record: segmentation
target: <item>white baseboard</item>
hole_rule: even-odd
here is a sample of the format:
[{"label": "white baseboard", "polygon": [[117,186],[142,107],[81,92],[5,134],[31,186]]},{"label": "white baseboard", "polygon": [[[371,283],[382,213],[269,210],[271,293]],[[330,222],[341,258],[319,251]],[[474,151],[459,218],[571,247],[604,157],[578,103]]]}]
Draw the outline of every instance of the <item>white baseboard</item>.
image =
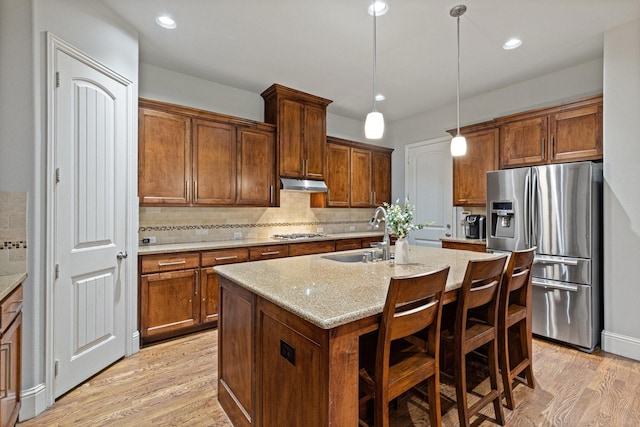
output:
[{"label": "white baseboard", "polygon": [[32,388],[21,392],[21,397],[22,401],[19,416],[19,421],[21,422],[35,417],[41,413],[46,409],[46,401],[45,384],[40,384]]},{"label": "white baseboard", "polygon": [[615,354],[640,361],[640,339],[603,330],[601,337],[602,349],[607,352]]},{"label": "white baseboard", "polygon": [[129,348],[129,354],[126,356],[130,356],[139,352],[140,350],[140,336],[139,331],[135,331],[132,335],[132,337]]}]

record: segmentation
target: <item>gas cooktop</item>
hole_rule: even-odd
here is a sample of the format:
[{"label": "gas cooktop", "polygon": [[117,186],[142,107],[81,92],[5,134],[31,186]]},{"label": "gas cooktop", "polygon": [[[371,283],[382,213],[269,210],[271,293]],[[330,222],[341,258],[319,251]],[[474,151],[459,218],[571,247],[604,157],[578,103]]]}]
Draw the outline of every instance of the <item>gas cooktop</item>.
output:
[{"label": "gas cooktop", "polygon": [[314,238],[329,237],[325,234],[311,233],[294,233],[292,234],[278,234],[271,236],[275,239],[284,240],[297,240],[310,239]]}]

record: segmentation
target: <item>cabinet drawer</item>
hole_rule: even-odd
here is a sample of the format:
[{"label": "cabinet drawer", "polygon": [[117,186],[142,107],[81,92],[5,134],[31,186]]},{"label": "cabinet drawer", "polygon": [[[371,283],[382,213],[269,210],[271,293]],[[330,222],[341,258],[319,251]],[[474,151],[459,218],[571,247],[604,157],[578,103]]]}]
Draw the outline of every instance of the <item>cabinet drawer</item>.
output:
[{"label": "cabinet drawer", "polygon": [[361,239],[345,239],[343,240],[339,240],[335,242],[335,250],[338,251],[344,251],[349,250],[358,249],[362,248],[362,243]]},{"label": "cabinet drawer", "polygon": [[168,254],[150,255],[142,257],[141,266],[141,274],[150,273],[195,268],[199,268],[200,264],[200,257],[199,253],[178,253],[174,254]]},{"label": "cabinet drawer", "polygon": [[23,298],[23,286],[20,285],[10,293],[0,304],[1,315],[0,326],[0,330],[4,331],[22,310]]},{"label": "cabinet drawer", "polygon": [[254,247],[250,248],[250,260],[252,261],[270,259],[285,257],[289,256],[288,245],[284,244],[285,245],[277,245]]},{"label": "cabinet drawer", "polygon": [[289,247],[289,256],[299,256],[304,255],[324,253],[331,252],[335,251],[335,241],[321,241],[319,242],[310,242],[290,244]]},{"label": "cabinet drawer", "polygon": [[486,244],[478,243],[455,242],[449,241],[442,241],[442,248],[449,249],[464,250],[478,252],[486,252]]},{"label": "cabinet drawer", "polygon": [[249,260],[249,252],[247,248],[239,248],[235,249],[228,249],[216,251],[202,252],[201,267],[207,267],[232,263],[245,262]]}]

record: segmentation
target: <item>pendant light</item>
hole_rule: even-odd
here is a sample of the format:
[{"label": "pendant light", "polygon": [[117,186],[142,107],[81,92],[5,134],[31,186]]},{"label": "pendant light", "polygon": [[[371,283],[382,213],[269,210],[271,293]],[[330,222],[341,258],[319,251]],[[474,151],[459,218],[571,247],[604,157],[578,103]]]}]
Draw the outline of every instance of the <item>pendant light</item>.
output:
[{"label": "pendant light", "polygon": [[367,116],[365,122],[365,137],[368,139],[381,139],[384,132],[384,119],[381,112],[377,111],[376,98],[376,25],[377,11],[375,5],[375,0],[372,7],[373,11],[373,86],[373,107],[371,112]]},{"label": "pendant light", "polygon": [[452,157],[461,156],[466,154],[467,147],[466,140],[460,133],[460,17],[466,12],[467,8],[465,5],[456,5],[450,11],[450,15],[457,19],[457,132],[456,136],[452,139],[450,148]]}]

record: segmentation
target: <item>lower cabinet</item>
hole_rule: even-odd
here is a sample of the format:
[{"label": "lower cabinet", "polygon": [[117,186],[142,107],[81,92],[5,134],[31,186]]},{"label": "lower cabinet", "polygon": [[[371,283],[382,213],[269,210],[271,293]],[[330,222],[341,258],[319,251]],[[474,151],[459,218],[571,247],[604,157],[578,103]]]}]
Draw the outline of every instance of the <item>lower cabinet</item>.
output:
[{"label": "lower cabinet", "polygon": [[236,249],[227,249],[215,251],[202,252],[201,257],[201,290],[200,295],[201,301],[200,320],[202,324],[206,324],[215,323],[218,319],[218,300],[219,276],[214,270],[215,266],[248,261],[249,256],[249,252],[247,248],[238,248]]},{"label": "lower cabinet", "polygon": [[21,387],[21,358],[22,336],[22,309],[23,295],[22,284],[14,290],[1,302],[2,312],[0,344],[0,427],[16,425],[21,405],[20,391]]},{"label": "lower cabinet", "polygon": [[446,249],[469,250],[467,251],[481,252],[486,253],[486,243],[475,242],[451,241],[442,241],[442,248]]}]

